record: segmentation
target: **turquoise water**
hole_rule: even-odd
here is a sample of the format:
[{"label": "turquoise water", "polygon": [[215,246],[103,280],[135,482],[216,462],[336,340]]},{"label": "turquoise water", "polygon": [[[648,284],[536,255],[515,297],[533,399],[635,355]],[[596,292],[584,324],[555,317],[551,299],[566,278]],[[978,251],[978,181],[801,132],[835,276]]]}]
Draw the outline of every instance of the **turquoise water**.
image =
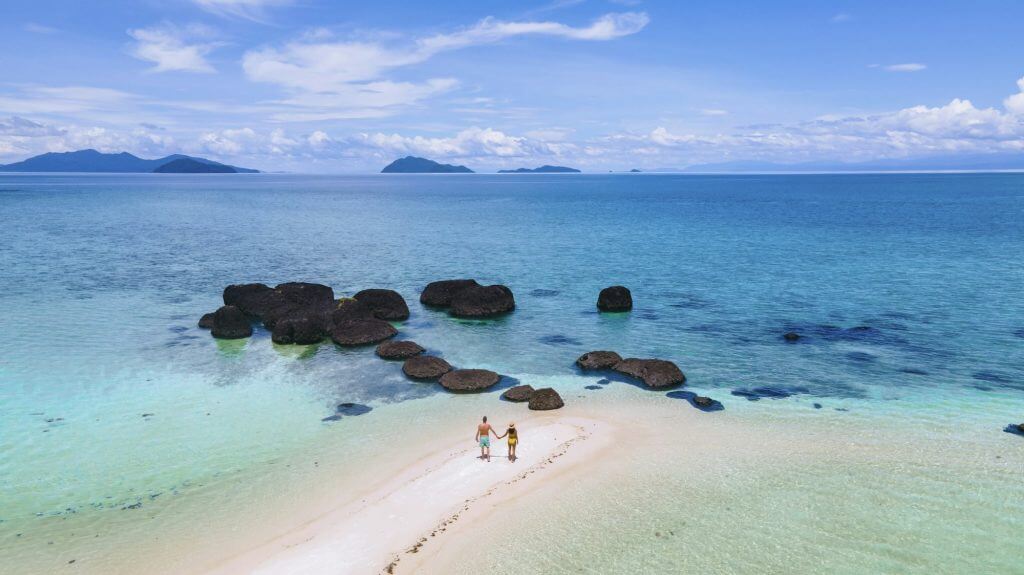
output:
[{"label": "turquoise water", "polygon": [[[6,335],[0,340],[0,553],[17,557],[26,539],[45,539],[61,524],[116,521],[120,530],[138,529],[130,513],[175,501],[185,505],[197,490],[255,480],[267,463],[325,441],[347,425],[320,422],[342,400],[371,405],[362,423],[465,398],[438,394],[437,386],[409,384],[396,364],[381,362],[367,349],[274,346],[263,330],[244,342],[216,342],[194,323],[219,305],[221,289],[229,283],[303,281],[327,283],[339,296],[370,287],[396,288],[409,301],[412,315],[400,331],[459,366],[489,368],[521,380],[566,377],[564,386],[595,383],[574,373],[572,359],[591,348],[676,360],[694,388],[723,401],[727,411],[756,418],[791,412],[855,421],[867,417],[928,430],[952,423],[970,443],[1016,439],[1000,430],[1024,415],[1024,175],[963,174],[957,175],[689,176],[298,176],[0,175],[0,216],[5,232],[0,255],[0,293]],[[490,322],[459,321],[418,305],[418,291],[431,280],[458,277],[509,285],[517,297],[516,313]],[[636,308],[629,314],[599,315],[593,307],[598,290],[613,283],[631,287]],[[585,394],[633,395],[633,387],[616,382]],[[787,398],[750,401],[738,393],[764,388]],[[808,336],[797,344],[785,344],[779,336],[792,329]]]}]

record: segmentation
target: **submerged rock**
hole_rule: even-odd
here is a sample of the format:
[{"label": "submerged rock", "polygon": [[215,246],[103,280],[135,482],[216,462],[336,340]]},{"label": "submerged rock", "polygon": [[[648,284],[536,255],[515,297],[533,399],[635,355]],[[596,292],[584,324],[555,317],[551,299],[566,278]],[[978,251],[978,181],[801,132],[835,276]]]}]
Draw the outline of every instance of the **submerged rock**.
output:
[{"label": "submerged rock", "polygon": [[558,409],[564,406],[564,403],[558,392],[551,388],[543,388],[535,391],[530,397],[528,407],[531,410],[551,410]]},{"label": "submerged rock", "polygon": [[293,344],[306,345],[318,343],[323,339],[324,335],[321,318],[305,315],[286,317],[277,321],[272,332],[272,342],[279,344]]},{"label": "submerged rock", "polygon": [[330,333],[332,340],[339,345],[346,346],[353,346],[374,344],[397,335],[398,331],[386,321],[375,319],[349,321],[334,325]]},{"label": "submerged rock", "polygon": [[459,291],[452,296],[450,306],[450,313],[457,317],[485,317],[504,313],[512,311],[515,307],[513,292],[507,287],[503,285],[478,286],[468,287]]},{"label": "submerged rock", "polygon": [[198,327],[205,329],[212,329],[213,325],[214,313],[211,312],[203,315],[200,319],[198,323]]},{"label": "submerged rock", "polygon": [[378,356],[384,359],[391,360],[404,360],[423,353],[425,349],[413,341],[407,340],[401,341],[389,341],[379,344],[375,351]]},{"label": "submerged rock", "polygon": [[1004,429],[1005,432],[1018,435],[1024,436],[1024,423],[1019,424],[1011,424],[1007,425]]},{"label": "submerged rock", "polygon": [[403,297],[397,291],[386,289],[366,289],[355,294],[354,298],[369,307],[374,315],[379,319],[391,321],[401,321],[409,318],[409,309]]},{"label": "submerged rock", "polygon": [[666,394],[667,397],[675,399],[681,399],[688,402],[697,409],[707,412],[712,412],[724,410],[724,406],[720,402],[709,397],[701,396],[688,391],[679,390],[670,392]]},{"label": "submerged rock", "polygon": [[451,303],[452,297],[458,292],[466,288],[480,285],[473,279],[456,279],[454,280],[443,280],[432,282],[425,287],[420,296],[420,302],[425,305],[436,307],[448,307]]},{"label": "submerged rock", "polygon": [[528,401],[535,391],[533,387],[529,385],[520,385],[508,389],[502,394],[502,398],[512,402],[523,402]]},{"label": "submerged rock", "polygon": [[440,381],[441,385],[447,389],[460,392],[479,391],[489,388],[498,383],[500,379],[500,375],[492,371],[481,369],[461,369],[448,372],[441,376]]},{"label": "submerged rock", "polygon": [[409,358],[403,363],[402,370],[409,378],[424,380],[434,380],[449,372],[453,369],[451,365],[443,359],[435,356],[426,356],[420,355]]},{"label": "submerged rock", "polygon": [[611,367],[614,371],[642,380],[648,387],[655,388],[669,387],[684,384],[686,380],[685,376],[675,363],[666,360],[656,359],[647,359],[627,358]]},{"label": "submerged rock", "polygon": [[225,305],[218,309],[214,314],[211,330],[213,337],[220,339],[236,339],[250,337],[253,331],[249,318],[240,310],[236,306]]},{"label": "submerged rock", "polygon": [[633,305],[630,290],[623,286],[611,286],[601,290],[597,303],[598,310],[608,312],[622,312],[631,310]]},{"label": "submerged rock", "polygon": [[802,338],[798,333],[794,332],[788,332],[783,335],[784,340],[788,342],[793,342],[797,341]]},{"label": "submerged rock", "polygon": [[576,364],[582,369],[587,370],[611,369],[615,365],[623,360],[619,354],[613,351],[591,351],[581,356],[576,360]]}]

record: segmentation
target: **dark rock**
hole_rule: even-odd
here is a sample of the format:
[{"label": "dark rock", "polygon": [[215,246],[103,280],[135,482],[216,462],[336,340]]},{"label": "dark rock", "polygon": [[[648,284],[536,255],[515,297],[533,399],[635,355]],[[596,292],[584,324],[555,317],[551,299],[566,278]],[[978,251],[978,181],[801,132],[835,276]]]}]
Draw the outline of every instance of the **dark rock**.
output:
[{"label": "dark rock", "polygon": [[354,298],[342,298],[333,303],[333,307],[330,313],[330,321],[331,327],[353,321],[360,321],[376,319],[372,309],[364,303]]},{"label": "dark rock", "polygon": [[507,390],[502,394],[502,398],[512,402],[523,402],[528,401],[535,391],[533,387],[529,385],[518,385]]},{"label": "dark rock", "polygon": [[356,320],[335,324],[330,333],[332,340],[339,345],[346,346],[355,346],[373,344],[377,343],[397,335],[398,331],[386,321],[374,319]]},{"label": "dark rock", "polygon": [[437,307],[448,307],[451,303],[452,297],[458,292],[469,287],[480,286],[474,279],[456,279],[454,280],[444,280],[432,282],[425,287],[420,296],[420,302],[425,305]]},{"label": "dark rock", "polygon": [[489,286],[471,286],[461,290],[454,294],[451,300],[450,309],[451,314],[458,317],[485,317],[505,313],[514,310],[515,304],[512,291],[504,285],[493,285]]},{"label": "dark rock", "polygon": [[496,385],[500,379],[500,375],[492,371],[481,369],[461,369],[448,372],[441,376],[440,381],[442,386],[451,391],[465,392],[474,391],[480,391]]},{"label": "dark rock", "polygon": [[627,358],[616,364],[611,368],[615,371],[642,380],[649,388],[661,388],[685,384],[685,376],[675,363],[666,360]]},{"label": "dark rock", "polygon": [[214,313],[208,313],[203,315],[200,319],[198,323],[198,327],[205,329],[212,329],[213,325]]},{"label": "dark rock", "polygon": [[551,410],[558,409],[564,406],[564,403],[558,392],[551,388],[543,388],[535,391],[530,397],[528,407],[531,410]]},{"label": "dark rock", "polygon": [[701,407],[709,407],[714,404],[714,400],[708,397],[704,396],[697,396],[693,398],[693,402],[697,405]]},{"label": "dark rock", "polygon": [[407,340],[401,341],[387,341],[377,346],[376,353],[379,357],[389,360],[404,360],[423,353],[425,349],[413,341]]},{"label": "dark rock", "polygon": [[234,305],[247,314],[253,316],[262,321],[267,328],[273,330],[277,321],[286,317],[304,316],[312,318],[321,316],[334,305],[333,289],[321,284],[291,282],[278,285],[273,290],[262,284],[245,284],[228,286],[224,292],[225,305]]},{"label": "dark rock", "polygon": [[600,390],[605,388],[600,385],[588,385],[584,387],[584,389],[591,390]]},{"label": "dark rock", "polygon": [[378,319],[393,321],[401,321],[409,318],[409,310],[403,297],[395,291],[387,289],[367,289],[354,294],[355,299],[367,305]]},{"label": "dark rock", "polygon": [[250,284],[236,284],[227,286],[223,292],[223,300],[225,305],[232,305],[251,315],[257,315],[254,311],[250,311],[262,304],[262,301],[273,289],[266,285],[261,283],[254,283]]},{"label": "dark rock", "polygon": [[576,360],[576,364],[582,369],[587,370],[591,370],[610,369],[623,359],[619,354],[613,351],[591,351],[581,356]]},{"label": "dark rock", "polygon": [[798,333],[794,332],[788,332],[783,335],[784,340],[788,342],[793,342],[797,341],[802,337]]},{"label": "dark rock", "polygon": [[632,300],[630,290],[622,286],[611,286],[601,290],[597,303],[597,307],[602,311],[611,312],[620,312],[632,310]]},{"label": "dark rock", "polygon": [[443,359],[435,356],[425,356],[421,355],[407,359],[404,363],[402,369],[406,376],[414,379],[433,380],[438,378],[452,370],[452,366]]},{"label": "dark rock", "polygon": [[297,315],[283,318],[277,321],[272,332],[272,342],[279,344],[291,344],[308,345],[320,342],[324,338],[323,323],[320,317],[308,315]]},{"label": "dark rock", "polygon": [[225,305],[214,312],[213,323],[211,330],[213,337],[221,339],[236,339],[250,337],[253,331],[249,318],[240,310],[236,306]]},{"label": "dark rock", "polygon": [[336,414],[335,414],[321,419],[322,422],[329,422],[338,421],[342,419],[342,415]]}]

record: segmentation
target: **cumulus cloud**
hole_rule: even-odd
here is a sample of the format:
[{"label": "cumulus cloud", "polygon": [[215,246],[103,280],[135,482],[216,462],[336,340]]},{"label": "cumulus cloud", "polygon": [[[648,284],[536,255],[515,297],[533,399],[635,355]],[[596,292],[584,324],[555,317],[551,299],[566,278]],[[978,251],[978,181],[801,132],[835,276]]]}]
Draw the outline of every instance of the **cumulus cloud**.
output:
[{"label": "cumulus cloud", "polygon": [[1019,92],[1010,96],[1004,100],[1004,107],[1011,113],[1018,115],[1024,116],[1024,76],[1017,81]]},{"label": "cumulus cloud", "polygon": [[581,41],[606,41],[638,32],[650,21],[645,13],[630,13],[606,14],[584,27],[574,27],[556,22],[508,22],[489,18],[463,30],[420,38],[404,44],[387,44],[376,41],[319,41],[325,36],[321,33],[278,47],[267,47],[247,52],[242,61],[244,71],[251,80],[279,85],[292,95],[281,104],[294,109],[280,113],[277,119],[294,120],[303,117],[314,119],[357,117],[373,117],[390,113],[395,109],[449,91],[458,84],[452,78],[434,78],[418,82],[400,81],[384,78],[389,72],[425,62],[439,53],[492,43],[517,36],[536,35],[552,36]]},{"label": "cumulus cloud", "polygon": [[47,152],[59,152],[89,148],[107,152],[118,152],[130,150],[137,154],[166,155],[175,145],[174,137],[141,125],[131,129],[114,129],[98,126],[83,126],[74,124],[58,125],[33,121],[17,116],[6,118],[0,118],[0,157],[4,157],[4,162],[19,160],[29,156]]},{"label": "cumulus cloud", "polygon": [[168,24],[160,26],[128,30],[127,34],[135,40],[130,52],[135,58],[156,64],[151,70],[155,72],[181,71],[211,73],[215,70],[205,57],[219,44],[209,41],[214,32],[207,27],[195,24],[184,27],[179,27]]}]

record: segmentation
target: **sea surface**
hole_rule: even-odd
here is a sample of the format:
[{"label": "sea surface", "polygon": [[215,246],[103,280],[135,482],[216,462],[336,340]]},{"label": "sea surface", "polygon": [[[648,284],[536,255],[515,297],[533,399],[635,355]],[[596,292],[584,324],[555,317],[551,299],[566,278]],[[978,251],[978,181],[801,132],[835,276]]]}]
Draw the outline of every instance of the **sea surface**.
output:
[{"label": "sea surface", "polygon": [[[595,349],[675,360],[687,374],[688,389],[720,399],[729,417],[840,432],[847,425],[873,429],[879,438],[940,434],[944,443],[1019,463],[1024,439],[1002,429],[1024,417],[1024,174],[690,176],[686,175],[64,175],[0,175],[0,485],[0,571],[29,573],[51,568],[122,572],[134,549],[154,549],[158,540],[201,541],[195,523],[230,533],[231,511],[277,494],[299,500],[283,485],[323,484],[322,475],[359,483],[359,464],[384,449],[403,456],[401,426],[447,425],[444,419],[498,401],[497,393],[469,398],[405,380],[397,363],[380,361],[369,348],[274,345],[262,328],[246,341],[215,341],[195,324],[202,314],[217,309],[226,284],[306,281],[330,284],[338,297],[371,287],[393,288],[407,298],[412,314],[399,331],[457,366],[488,368],[504,374],[503,387],[519,382],[555,386],[570,400],[692,409],[680,396],[640,389],[623,380],[579,374],[571,365],[578,354]],[[960,475],[923,464],[901,476],[846,460],[831,466],[811,461],[797,471],[763,467],[730,481],[710,482],[697,500],[683,476],[652,463],[607,471],[620,484],[644,484],[606,507],[579,493],[541,519],[526,505],[519,520],[541,526],[525,541],[563,540],[560,562],[542,553],[497,552],[474,567],[499,573],[513,563],[522,572],[611,572],[701,569],[705,572],[806,572],[968,572],[974,557],[983,572],[1023,572],[1024,468],[969,465]],[[487,322],[457,320],[418,304],[419,291],[432,280],[464,277],[508,285],[516,295],[516,312]],[[658,514],[677,518],[702,505],[745,506],[747,522],[698,515],[676,530],[700,547],[670,544],[650,534]],[[598,314],[594,304],[600,288],[620,284],[632,289],[635,307],[629,314]],[[324,423],[342,401],[366,405],[370,411]],[[851,524],[825,523],[810,511],[828,502]],[[868,512],[891,505],[907,506],[895,519]],[[790,330],[805,336],[794,344],[781,339]],[[589,524],[579,539],[565,529]],[[274,517],[253,515],[253,529]],[[735,538],[754,531],[750,545]]]}]

